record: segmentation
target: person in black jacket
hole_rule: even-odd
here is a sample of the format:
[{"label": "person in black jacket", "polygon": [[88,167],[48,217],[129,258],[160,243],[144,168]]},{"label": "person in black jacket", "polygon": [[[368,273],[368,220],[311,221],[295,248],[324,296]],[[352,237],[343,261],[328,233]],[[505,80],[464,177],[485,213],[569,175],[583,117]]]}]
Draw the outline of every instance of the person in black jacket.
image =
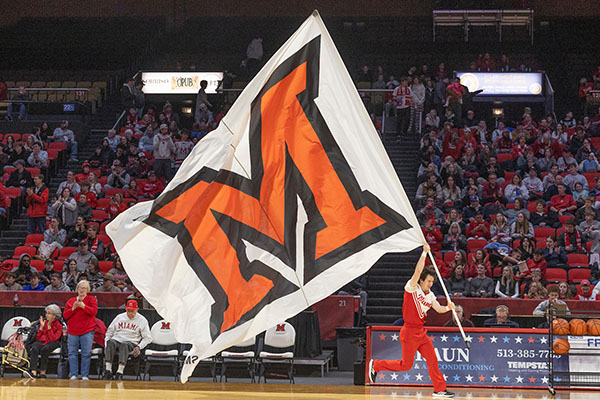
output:
[{"label": "person in black jacket", "polygon": [[21,187],[22,196],[25,196],[25,192],[26,188],[33,186],[33,179],[31,173],[25,169],[25,162],[22,160],[17,160],[15,163],[16,169],[10,174],[9,178],[6,183],[7,187]]},{"label": "person in black jacket", "polygon": [[500,305],[496,307],[496,313],[495,311],[496,316],[488,319],[484,321],[484,327],[499,325],[504,325],[508,328],[520,328],[519,324],[511,320],[509,314],[509,308],[504,305]]},{"label": "person in black jacket", "polygon": [[135,109],[135,103],[136,99],[134,86],[135,80],[131,77],[127,82],[123,84],[122,88],[120,93],[122,106],[124,110],[128,110],[133,107]]}]

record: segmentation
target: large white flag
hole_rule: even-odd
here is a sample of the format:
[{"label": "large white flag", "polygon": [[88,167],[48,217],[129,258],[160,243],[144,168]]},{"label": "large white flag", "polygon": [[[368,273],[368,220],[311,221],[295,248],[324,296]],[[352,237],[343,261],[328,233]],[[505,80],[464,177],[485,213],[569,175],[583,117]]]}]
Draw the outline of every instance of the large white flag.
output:
[{"label": "large white flag", "polygon": [[180,342],[193,344],[180,379],[185,383],[199,360],[256,335],[295,315],[367,271],[384,253],[409,251],[423,244],[424,240],[408,199],[346,69],[318,13],[314,12],[268,62],[245,89],[217,128],[198,143],[159,198],[152,202],[138,204],[117,217],[107,228],[131,280],[162,317],[170,321]]}]

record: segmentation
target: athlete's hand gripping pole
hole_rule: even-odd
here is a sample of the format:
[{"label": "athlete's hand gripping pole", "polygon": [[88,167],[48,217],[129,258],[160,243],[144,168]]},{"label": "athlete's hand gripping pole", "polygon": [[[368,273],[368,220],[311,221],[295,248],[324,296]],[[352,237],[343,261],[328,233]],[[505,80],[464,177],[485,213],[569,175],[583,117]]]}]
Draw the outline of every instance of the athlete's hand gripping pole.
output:
[{"label": "athlete's hand gripping pole", "polygon": [[[448,304],[451,302],[450,297],[438,268],[437,264],[433,255],[431,251],[429,251],[428,254],[438,278],[447,300]],[[470,349],[470,343],[467,339],[461,323],[456,313],[455,309],[452,309],[451,311],[454,319],[456,322],[461,334],[464,341],[467,349]]]}]

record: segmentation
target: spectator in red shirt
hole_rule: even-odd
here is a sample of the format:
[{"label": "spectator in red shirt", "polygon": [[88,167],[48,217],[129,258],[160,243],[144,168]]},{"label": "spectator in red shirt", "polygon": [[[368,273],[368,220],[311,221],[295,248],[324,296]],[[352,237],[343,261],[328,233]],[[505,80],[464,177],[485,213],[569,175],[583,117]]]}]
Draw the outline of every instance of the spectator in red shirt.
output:
[{"label": "spectator in red shirt", "polygon": [[28,234],[40,233],[43,234],[46,228],[46,216],[48,208],[49,191],[43,182],[45,176],[38,174],[33,178],[35,187],[26,189],[27,218],[28,216],[27,222]]},{"label": "spectator in red shirt", "polygon": [[64,313],[64,317],[67,322],[68,344],[68,354],[70,374],[70,380],[76,380],[79,374],[79,350],[81,350],[81,380],[89,380],[89,371],[91,359],[91,353],[94,336],[94,331],[96,324],[95,318],[98,309],[98,305],[95,297],[87,295],[90,291],[90,286],[88,280],[82,280],[77,285],[76,289],[77,293],[77,297],[70,298],[65,305]]},{"label": "spectator in red shirt", "polygon": [[491,265],[489,259],[489,255],[482,249],[478,249],[473,255],[468,258],[470,258],[470,262],[468,266],[465,271],[465,278],[472,278],[477,276],[477,265],[485,265],[486,269],[485,275],[492,278],[492,272]]},{"label": "spectator in red shirt", "polygon": [[75,175],[75,181],[81,185],[81,182],[87,179],[89,175],[91,166],[90,167],[90,163],[86,162],[85,161],[82,165],[82,172],[78,174]]},{"label": "spectator in red shirt", "polygon": [[77,194],[74,196],[76,201],[79,202],[79,197],[84,195],[87,199],[87,203],[90,207],[95,208],[97,204],[97,198],[96,194],[91,191],[90,190],[90,183],[86,180],[82,180],[80,183],[80,187],[81,191]]},{"label": "spectator in red shirt", "polygon": [[123,201],[123,195],[117,192],[113,197],[106,210],[109,216],[112,221],[119,214],[127,209],[127,205]]},{"label": "spectator in red shirt", "polygon": [[591,301],[600,300],[600,299],[597,294],[592,291],[590,283],[588,280],[582,280],[581,283],[581,293],[576,296],[575,299],[578,300],[587,301]]},{"label": "spectator in red shirt", "polygon": [[125,199],[138,199],[140,195],[140,191],[137,185],[137,181],[133,179],[130,182],[129,186],[125,191]]},{"label": "spectator in red shirt", "polygon": [[484,220],[483,212],[480,210],[477,212],[473,221],[471,221],[467,228],[467,237],[470,239],[481,239],[490,240],[490,230],[489,223]]},{"label": "spectator in red shirt", "polygon": [[497,176],[495,173],[491,173],[488,177],[488,181],[483,183],[482,193],[483,203],[486,204],[491,203],[495,203],[498,205],[507,203],[506,199],[503,195],[502,187],[498,184],[497,180]]},{"label": "spectator in red shirt", "polygon": [[5,218],[7,217],[7,213],[11,203],[10,197],[6,196],[4,187],[0,182],[0,216],[1,218]]},{"label": "spectator in red shirt", "polygon": [[60,346],[60,339],[63,333],[63,326],[60,321],[61,311],[59,307],[55,304],[51,304],[45,307],[46,320],[40,315],[39,322],[39,326],[35,337],[35,341],[29,346],[28,351],[30,362],[31,373],[34,377],[38,377],[38,361],[39,363],[39,376],[45,379],[49,354]]},{"label": "spectator in red shirt", "polygon": [[152,199],[156,198],[159,193],[164,189],[163,185],[161,181],[159,181],[154,170],[148,171],[148,179],[139,189],[140,198],[147,198]]},{"label": "spectator in red shirt", "polygon": [[572,214],[577,209],[577,205],[573,198],[573,196],[569,194],[566,194],[566,185],[562,183],[557,185],[558,194],[553,196],[550,201],[550,211],[559,214],[557,215]]},{"label": "spectator in red shirt", "polygon": [[536,269],[540,271],[541,276],[541,280],[544,281],[547,267],[547,263],[543,255],[543,250],[539,248],[536,248],[533,253],[533,257],[527,261],[528,270],[524,273],[519,275],[520,278],[528,278],[531,276],[531,272]]},{"label": "spectator in red shirt", "polygon": [[436,224],[435,220],[427,220],[424,227],[422,228],[425,238],[429,244],[432,251],[441,251],[442,247],[443,236],[439,228],[434,224]]}]

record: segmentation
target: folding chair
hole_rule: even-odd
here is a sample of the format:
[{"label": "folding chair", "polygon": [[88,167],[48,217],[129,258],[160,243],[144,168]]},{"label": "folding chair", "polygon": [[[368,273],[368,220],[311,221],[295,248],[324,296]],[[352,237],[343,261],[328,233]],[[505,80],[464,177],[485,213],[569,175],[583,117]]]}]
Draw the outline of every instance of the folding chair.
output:
[{"label": "folding chair", "polygon": [[154,365],[167,365],[171,367],[174,375],[174,380],[177,381],[177,374],[179,365],[180,345],[177,341],[173,330],[169,322],[164,320],[160,320],[153,325],[151,329],[151,333],[153,340],[147,347],[144,352],[145,356],[145,369],[144,374],[150,381],[150,368]]},{"label": "folding chair", "polygon": [[295,345],[295,339],[296,335],[294,327],[290,323],[284,322],[266,331],[263,348],[260,352],[256,362],[259,367],[259,372],[258,383],[262,378],[266,384],[265,371],[265,364],[270,364],[287,366],[287,373],[290,383],[294,383],[293,368],[293,364]]},{"label": "folding chair", "polygon": [[244,364],[248,369],[248,370],[252,384],[255,382],[255,367],[256,345],[256,337],[254,337],[231,347],[226,350],[221,352],[221,367],[220,382],[222,382],[224,377],[227,383],[227,369],[232,367],[241,363],[246,363]]}]

